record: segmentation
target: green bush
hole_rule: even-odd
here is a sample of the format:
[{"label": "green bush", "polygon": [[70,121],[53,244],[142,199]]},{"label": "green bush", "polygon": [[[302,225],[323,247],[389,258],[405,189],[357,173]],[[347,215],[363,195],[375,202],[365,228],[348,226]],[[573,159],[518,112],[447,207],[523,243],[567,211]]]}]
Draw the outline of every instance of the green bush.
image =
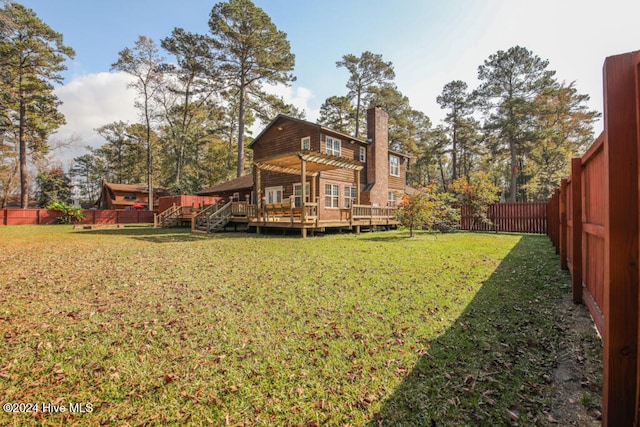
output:
[{"label": "green bush", "polygon": [[66,204],[61,202],[52,202],[47,205],[47,208],[62,213],[56,217],[56,222],[59,224],[71,224],[80,220],[84,219],[87,215],[82,214],[82,209],[72,206]]},{"label": "green bush", "polygon": [[460,226],[460,221],[461,217],[458,209],[452,206],[451,196],[447,193],[440,193],[442,198],[446,199],[437,209],[436,217],[431,228],[434,230],[443,233],[450,233],[456,231]]},{"label": "green bush", "polygon": [[410,195],[404,195],[399,206],[401,206],[397,213],[397,218],[403,226],[407,227],[412,237],[414,229],[420,229],[431,230],[441,232],[450,232],[454,231],[459,227],[460,215],[457,209],[452,206],[455,200],[448,192],[439,192],[435,183],[430,183],[428,186],[418,188]]}]

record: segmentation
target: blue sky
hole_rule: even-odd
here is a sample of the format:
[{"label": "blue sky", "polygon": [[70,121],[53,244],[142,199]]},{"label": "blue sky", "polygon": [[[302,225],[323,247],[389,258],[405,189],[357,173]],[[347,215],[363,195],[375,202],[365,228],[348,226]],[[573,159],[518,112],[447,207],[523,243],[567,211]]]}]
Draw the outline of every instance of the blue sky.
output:
[{"label": "blue sky", "polygon": [[[591,96],[591,108],[602,111],[601,69],[606,56],[640,49],[640,1],[636,0],[540,0],[534,1],[509,0],[254,0],[272,19],[278,28],[287,33],[296,61],[295,74],[298,80],[289,88],[273,89],[307,112],[307,119],[315,120],[320,106],[328,96],[346,94],[347,71],[334,65],[346,53],[360,54],[368,49],[394,64],[397,86],[410,100],[412,107],[423,112],[437,125],[444,114],[434,100],[447,82],[460,78],[475,88],[477,68],[489,55],[516,45],[527,47],[540,57],[547,59],[561,80],[575,81],[580,92]],[[64,86],[56,88],[68,123],[55,137],[62,141],[73,137],[78,145],[99,146],[102,142],[92,129],[115,120],[136,121],[132,91],[126,89],[126,77],[109,71],[120,50],[133,44],[138,35],[145,35],[157,41],[169,35],[175,26],[197,33],[207,33],[209,13],[216,2],[212,0],[119,0],[99,1],[77,0],[24,0],[19,2],[32,9],[47,24],[64,35],[65,43],[76,50],[76,58],[68,64]],[[57,154],[67,159],[82,152],[78,148]]]}]

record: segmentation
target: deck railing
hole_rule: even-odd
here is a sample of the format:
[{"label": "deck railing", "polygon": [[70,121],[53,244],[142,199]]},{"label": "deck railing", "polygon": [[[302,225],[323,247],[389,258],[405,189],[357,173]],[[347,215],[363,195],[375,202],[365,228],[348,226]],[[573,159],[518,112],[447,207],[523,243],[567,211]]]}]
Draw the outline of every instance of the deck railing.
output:
[{"label": "deck railing", "polygon": [[350,221],[368,220],[378,220],[385,219],[389,221],[395,218],[398,207],[394,206],[385,206],[363,205],[354,205],[351,206],[350,215]]},{"label": "deck railing", "polygon": [[312,202],[305,202],[303,206],[303,208],[305,211],[305,219],[308,220],[315,220],[319,219],[319,206],[318,202],[310,203]]},{"label": "deck railing", "polygon": [[160,213],[161,214],[154,215],[154,227],[163,227],[173,220],[176,219],[182,215],[182,206],[173,205],[173,206]]},{"label": "deck railing", "polygon": [[252,212],[255,212],[255,205],[252,205],[247,202],[232,202],[231,208],[231,212],[232,216],[243,217],[250,217]]},{"label": "deck railing", "polygon": [[[207,231],[210,232],[215,230],[227,224],[232,213],[233,202],[228,202],[212,213],[207,216]],[[216,205],[219,206],[219,204]]]},{"label": "deck railing", "polygon": [[207,206],[200,210],[194,215],[192,217],[192,230],[198,227],[202,227],[207,224],[207,220],[209,215],[214,212],[222,206],[221,200],[215,203]]}]

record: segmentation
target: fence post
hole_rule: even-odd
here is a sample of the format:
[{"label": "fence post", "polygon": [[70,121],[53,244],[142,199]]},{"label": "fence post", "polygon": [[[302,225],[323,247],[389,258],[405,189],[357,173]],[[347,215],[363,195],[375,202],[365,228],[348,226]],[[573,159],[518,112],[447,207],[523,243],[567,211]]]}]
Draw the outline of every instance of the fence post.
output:
[{"label": "fence post", "polygon": [[639,52],[608,57],[605,61],[603,70],[604,90],[604,125],[605,133],[604,154],[606,159],[604,185],[605,228],[604,241],[604,291],[603,417],[603,426],[614,426],[633,425],[637,418],[636,394],[638,361],[638,211],[638,111],[636,70]]},{"label": "fence post", "polygon": [[581,174],[582,170],[582,162],[581,158],[572,158],[571,178],[572,184],[572,222],[573,226],[572,231],[572,252],[573,256],[572,263],[572,294],[574,303],[579,304],[582,302],[582,178]]},{"label": "fence post", "polygon": [[562,179],[561,182],[560,192],[559,227],[559,248],[561,269],[566,270],[568,269],[567,258],[567,197],[567,179]]},{"label": "fence post", "polygon": [[549,206],[548,220],[549,224],[549,233],[557,255],[559,252],[559,198],[560,190],[556,189],[553,194]]}]

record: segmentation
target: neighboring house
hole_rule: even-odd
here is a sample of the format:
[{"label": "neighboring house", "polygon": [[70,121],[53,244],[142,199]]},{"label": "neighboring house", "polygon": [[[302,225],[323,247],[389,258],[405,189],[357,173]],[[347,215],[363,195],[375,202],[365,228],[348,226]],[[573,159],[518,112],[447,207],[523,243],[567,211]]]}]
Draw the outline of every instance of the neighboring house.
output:
[{"label": "neighboring house", "polygon": [[[99,209],[148,209],[148,187],[144,184],[122,184],[110,183],[103,180],[101,194],[94,206]],[[154,187],[154,191],[153,210],[158,210],[158,198],[168,194],[168,190],[164,188]]]},{"label": "neighboring house", "polygon": [[395,214],[397,199],[410,190],[406,185],[406,173],[410,160],[409,156],[389,149],[388,128],[388,114],[378,106],[367,111],[368,133],[366,139],[358,138],[330,129],[318,124],[280,114],[259,134],[249,146],[253,151],[253,174],[238,178],[201,191],[198,195],[211,195],[224,199],[225,203],[213,205],[198,212],[194,217],[193,228],[210,232],[223,228],[229,223],[244,223],[260,232],[260,228],[286,228],[301,229],[302,236],[329,228],[349,228],[359,232],[361,228],[394,227],[398,224]]}]

